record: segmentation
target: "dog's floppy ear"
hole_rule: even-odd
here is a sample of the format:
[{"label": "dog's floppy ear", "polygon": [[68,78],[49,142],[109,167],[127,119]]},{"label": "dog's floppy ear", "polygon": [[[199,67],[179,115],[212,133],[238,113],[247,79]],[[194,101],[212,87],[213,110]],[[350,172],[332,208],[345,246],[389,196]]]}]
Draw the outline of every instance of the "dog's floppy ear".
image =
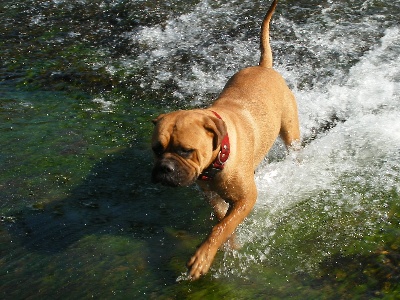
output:
[{"label": "dog's floppy ear", "polygon": [[204,124],[205,129],[213,133],[213,150],[217,149],[220,144],[221,144],[223,137],[227,134],[227,130],[226,125],[224,121],[216,117],[207,117],[207,119]]},{"label": "dog's floppy ear", "polygon": [[152,122],[155,126],[156,125],[158,121],[162,119],[165,114],[162,114],[160,115],[156,118],[152,120]]}]

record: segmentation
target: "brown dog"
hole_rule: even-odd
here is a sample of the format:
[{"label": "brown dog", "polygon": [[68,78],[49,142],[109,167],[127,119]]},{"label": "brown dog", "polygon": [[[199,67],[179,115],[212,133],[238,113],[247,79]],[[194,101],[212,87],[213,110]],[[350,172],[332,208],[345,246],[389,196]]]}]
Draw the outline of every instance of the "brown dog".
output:
[{"label": "brown dog", "polygon": [[237,227],[251,211],[257,198],[257,191],[254,178],[255,169],[268,152],[279,134],[288,148],[298,143],[300,137],[296,101],[281,75],[272,69],[272,56],[269,41],[269,23],[277,4],[275,0],[268,11],[262,24],[261,37],[261,57],[259,65],[241,70],[230,79],[216,101],[209,108],[173,112],[161,115],[154,120],[155,128],[152,140],[152,147],[156,160],[152,175],[152,181],[171,186],[187,186],[197,181],[212,205],[219,222],[196,251],[188,263],[189,274],[192,279],[197,279],[209,270],[218,248],[230,238]]}]

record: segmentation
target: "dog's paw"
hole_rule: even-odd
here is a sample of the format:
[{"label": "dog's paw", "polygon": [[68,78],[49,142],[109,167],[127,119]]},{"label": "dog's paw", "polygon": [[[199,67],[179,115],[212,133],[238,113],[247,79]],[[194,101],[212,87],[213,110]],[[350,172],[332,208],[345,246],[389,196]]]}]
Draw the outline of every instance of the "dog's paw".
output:
[{"label": "dog's paw", "polygon": [[188,271],[184,272],[182,272],[181,275],[176,278],[176,282],[187,281],[192,280],[191,276],[190,276]]},{"label": "dog's paw", "polygon": [[197,250],[195,253],[189,261],[187,265],[189,269],[189,274],[192,280],[196,280],[200,278],[200,276],[201,276],[207,273],[212,263],[216,253],[216,250],[215,250],[211,247],[205,243],[203,243]]}]

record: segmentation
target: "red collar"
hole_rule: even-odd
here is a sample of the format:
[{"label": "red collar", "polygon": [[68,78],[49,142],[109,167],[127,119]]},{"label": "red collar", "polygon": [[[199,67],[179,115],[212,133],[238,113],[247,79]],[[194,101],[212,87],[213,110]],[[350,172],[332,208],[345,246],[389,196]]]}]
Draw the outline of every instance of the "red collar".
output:
[{"label": "red collar", "polygon": [[[216,158],[212,164],[202,172],[198,178],[200,180],[208,181],[213,179],[216,174],[224,169],[224,166],[229,157],[230,151],[230,145],[228,133],[223,137],[223,138],[221,142],[220,150]],[[219,114],[214,111],[212,111],[215,115],[218,118],[222,120],[222,119]]]}]

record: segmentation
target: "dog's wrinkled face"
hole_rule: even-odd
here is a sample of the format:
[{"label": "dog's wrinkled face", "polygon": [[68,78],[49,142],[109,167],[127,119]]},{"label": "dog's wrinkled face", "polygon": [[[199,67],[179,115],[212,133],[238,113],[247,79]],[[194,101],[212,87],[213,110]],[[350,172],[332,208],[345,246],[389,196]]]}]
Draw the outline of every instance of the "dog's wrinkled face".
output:
[{"label": "dog's wrinkled face", "polygon": [[152,140],[152,148],[155,158],[155,164],[152,173],[152,180],[155,184],[159,182],[164,185],[173,186],[186,186],[194,183],[200,174],[211,162],[215,151],[221,143],[222,138],[226,133],[226,127],[224,121],[196,110],[190,111],[177,111],[167,114],[161,115],[152,122],[155,124]]}]

